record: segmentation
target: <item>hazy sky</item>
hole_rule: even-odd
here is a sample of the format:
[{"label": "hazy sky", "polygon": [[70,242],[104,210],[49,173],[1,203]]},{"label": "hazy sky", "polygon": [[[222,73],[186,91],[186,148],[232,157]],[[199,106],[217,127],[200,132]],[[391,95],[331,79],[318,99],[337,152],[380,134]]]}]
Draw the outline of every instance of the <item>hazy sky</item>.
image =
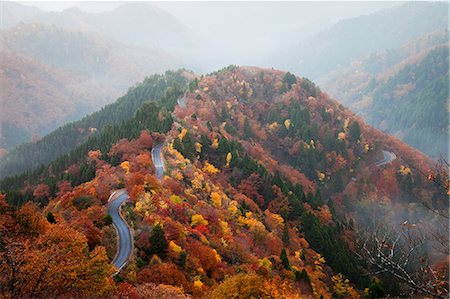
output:
[{"label": "hazy sky", "polygon": [[[381,9],[400,4],[398,2],[386,1],[371,2],[367,1],[352,1],[348,2],[328,1],[275,2],[247,1],[228,2],[222,1],[151,1],[150,4],[161,8],[176,16],[180,21],[200,34],[217,34],[217,28],[222,28],[228,33],[230,28],[237,28],[244,26],[246,30],[250,30],[260,34],[268,30],[277,31],[271,28],[275,23],[277,27],[295,28],[307,24],[316,23],[320,21],[329,24],[339,20],[364,14],[368,14]],[[22,4],[36,6],[44,10],[60,11],[72,7],[78,7],[85,11],[94,13],[111,10],[129,1],[18,1]]]},{"label": "hazy sky", "polygon": [[[373,2],[365,1],[340,2],[336,1],[268,2],[254,1],[245,2],[241,1],[234,2],[216,1],[212,2],[172,1],[158,1],[149,3],[170,13],[200,37],[210,42],[209,47],[214,49],[214,57],[215,63],[210,67],[213,69],[229,62],[226,57],[234,57],[233,61],[237,64],[260,64],[261,58],[281,45],[285,46],[293,42],[297,43],[309,36],[332,25],[339,20],[372,13],[379,10],[400,4],[400,2],[384,1]],[[88,12],[95,13],[112,10],[126,2],[124,1],[115,2],[111,1],[55,1],[51,2],[33,1],[20,1],[21,4],[36,6],[44,10],[60,11],[72,7],[76,7]],[[216,61],[219,52],[223,53],[224,61]],[[201,58],[208,61],[207,54]]]}]

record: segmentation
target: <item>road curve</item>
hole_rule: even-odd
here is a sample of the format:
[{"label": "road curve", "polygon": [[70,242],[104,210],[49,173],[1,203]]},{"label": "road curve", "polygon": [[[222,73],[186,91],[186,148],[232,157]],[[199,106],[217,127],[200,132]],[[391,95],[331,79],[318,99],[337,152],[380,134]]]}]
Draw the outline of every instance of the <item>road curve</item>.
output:
[{"label": "road curve", "polygon": [[122,217],[120,213],[120,208],[123,203],[129,198],[125,190],[117,190],[112,193],[108,209],[108,213],[111,215],[113,224],[116,229],[118,237],[118,251],[113,261],[114,266],[118,269],[115,274],[119,273],[121,269],[125,266],[131,255],[132,251],[132,238],[129,226],[126,222]]},{"label": "road curve", "polygon": [[163,143],[160,143],[153,147],[151,151],[152,158],[155,168],[156,175],[159,180],[160,180],[163,178],[164,174],[164,164],[162,160],[161,152],[163,145]]},{"label": "road curve", "polygon": [[390,163],[397,158],[396,154],[392,152],[383,150],[382,152],[383,154],[383,159],[380,161],[376,162],[376,166],[379,167]]}]

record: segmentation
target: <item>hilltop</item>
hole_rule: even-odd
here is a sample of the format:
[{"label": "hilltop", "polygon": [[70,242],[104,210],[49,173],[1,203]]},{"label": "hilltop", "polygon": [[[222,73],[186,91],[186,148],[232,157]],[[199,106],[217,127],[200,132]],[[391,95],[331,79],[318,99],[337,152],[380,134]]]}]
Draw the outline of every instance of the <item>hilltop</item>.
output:
[{"label": "hilltop", "polygon": [[[154,296],[222,298],[232,295],[248,297],[288,298],[377,297],[422,294],[445,297],[448,292],[445,275],[447,255],[426,246],[437,246],[440,239],[421,238],[430,229],[437,234],[448,231],[448,226],[437,215],[447,213],[448,180],[430,159],[396,139],[368,126],[358,117],[330,98],[311,81],[282,71],[232,66],[196,79],[192,73],[165,74],[164,80],[173,79],[152,102],[143,102],[136,112],[123,121],[105,127],[74,150],[36,172],[3,180],[0,185],[5,194],[1,202],[2,213],[8,221],[0,227],[6,236],[13,236],[12,226],[20,237],[20,243],[5,242],[20,254],[25,242],[36,255],[25,256],[18,275],[25,283],[20,291],[30,295],[27,282],[44,273],[35,294],[40,297],[50,293],[59,296],[133,296],[139,298]],[[35,262],[44,249],[38,246],[50,239],[56,244],[65,244],[69,241],[61,236],[51,238],[59,227],[72,236],[79,253],[71,261],[83,260],[82,269],[91,269],[92,289],[76,285],[69,291],[49,282],[52,275],[65,272],[65,267],[42,272],[46,263]],[[110,192],[124,187],[131,199],[122,211],[134,235],[134,254],[114,282],[109,277],[114,271],[107,263],[115,254],[114,235],[106,209]],[[151,156],[151,149],[162,142],[166,176],[158,181]],[[413,233],[416,240],[425,242],[415,247],[403,268],[399,269],[392,264],[403,262],[401,254],[408,251],[411,240],[405,232]],[[154,88],[144,83],[129,91],[138,99]],[[384,151],[395,153],[395,159],[381,163]],[[74,282],[83,271],[76,267],[67,281]],[[388,254],[391,249],[397,254],[378,260],[376,255]],[[436,277],[422,271],[424,266],[436,271]],[[32,201],[17,209],[12,206],[27,199]],[[4,284],[10,281],[11,275],[1,275]],[[383,236],[387,249],[376,242]],[[175,105],[181,97],[186,106]],[[23,230],[29,222],[34,230]],[[58,257],[68,253],[57,251]]]}]

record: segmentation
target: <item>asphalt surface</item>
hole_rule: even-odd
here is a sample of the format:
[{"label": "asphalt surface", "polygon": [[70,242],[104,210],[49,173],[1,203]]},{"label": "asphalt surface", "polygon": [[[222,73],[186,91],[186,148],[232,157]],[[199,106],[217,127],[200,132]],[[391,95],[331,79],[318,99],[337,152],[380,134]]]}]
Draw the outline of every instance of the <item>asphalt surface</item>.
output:
[{"label": "asphalt surface", "polygon": [[157,177],[160,181],[163,178],[164,174],[164,166],[161,155],[161,151],[163,146],[163,143],[161,143],[152,148],[151,155],[152,153],[152,159],[154,164]]},{"label": "asphalt surface", "polygon": [[182,108],[186,108],[186,103],[184,98],[181,98],[177,99],[177,101],[178,105]]},{"label": "asphalt surface", "polygon": [[376,162],[376,166],[378,166],[379,167],[387,164],[390,163],[397,158],[395,153],[388,151],[383,150],[382,152],[383,154],[383,159],[380,161]]},{"label": "asphalt surface", "polygon": [[118,251],[115,258],[113,262],[114,266],[118,269],[117,273],[124,267],[128,260],[132,252],[132,238],[129,227],[125,220],[121,217],[120,212],[120,208],[123,203],[129,198],[127,193],[124,192],[112,200],[109,204],[108,211],[112,218],[112,222],[116,229],[118,234]]}]

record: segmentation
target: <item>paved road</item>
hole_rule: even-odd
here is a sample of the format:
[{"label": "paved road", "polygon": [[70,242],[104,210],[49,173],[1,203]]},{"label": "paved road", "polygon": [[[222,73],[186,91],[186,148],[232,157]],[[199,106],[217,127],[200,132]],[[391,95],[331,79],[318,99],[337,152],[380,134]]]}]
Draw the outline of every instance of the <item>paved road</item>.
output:
[{"label": "paved road", "polygon": [[152,153],[152,159],[154,164],[157,177],[160,181],[163,178],[164,174],[164,166],[161,155],[161,150],[163,146],[163,143],[161,143],[152,148],[151,155]]},{"label": "paved road", "polygon": [[129,198],[127,193],[123,190],[116,190],[111,196],[112,200],[109,204],[108,211],[112,218],[113,224],[117,230],[118,236],[118,251],[115,258],[113,262],[114,265],[118,270],[116,274],[124,267],[128,260],[132,252],[132,238],[129,227],[125,220],[121,216],[119,211],[122,204]]},{"label": "paved road", "polygon": [[178,98],[177,100],[177,104],[182,108],[186,108],[186,103],[184,98]]},{"label": "paved road", "polygon": [[397,158],[395,153],[388,151],[383,150],[382,152],[383,154],[383,159],[380,161],[376,162],[376,166],[378,166],[379,167],[387,164],[390,163]]}]

